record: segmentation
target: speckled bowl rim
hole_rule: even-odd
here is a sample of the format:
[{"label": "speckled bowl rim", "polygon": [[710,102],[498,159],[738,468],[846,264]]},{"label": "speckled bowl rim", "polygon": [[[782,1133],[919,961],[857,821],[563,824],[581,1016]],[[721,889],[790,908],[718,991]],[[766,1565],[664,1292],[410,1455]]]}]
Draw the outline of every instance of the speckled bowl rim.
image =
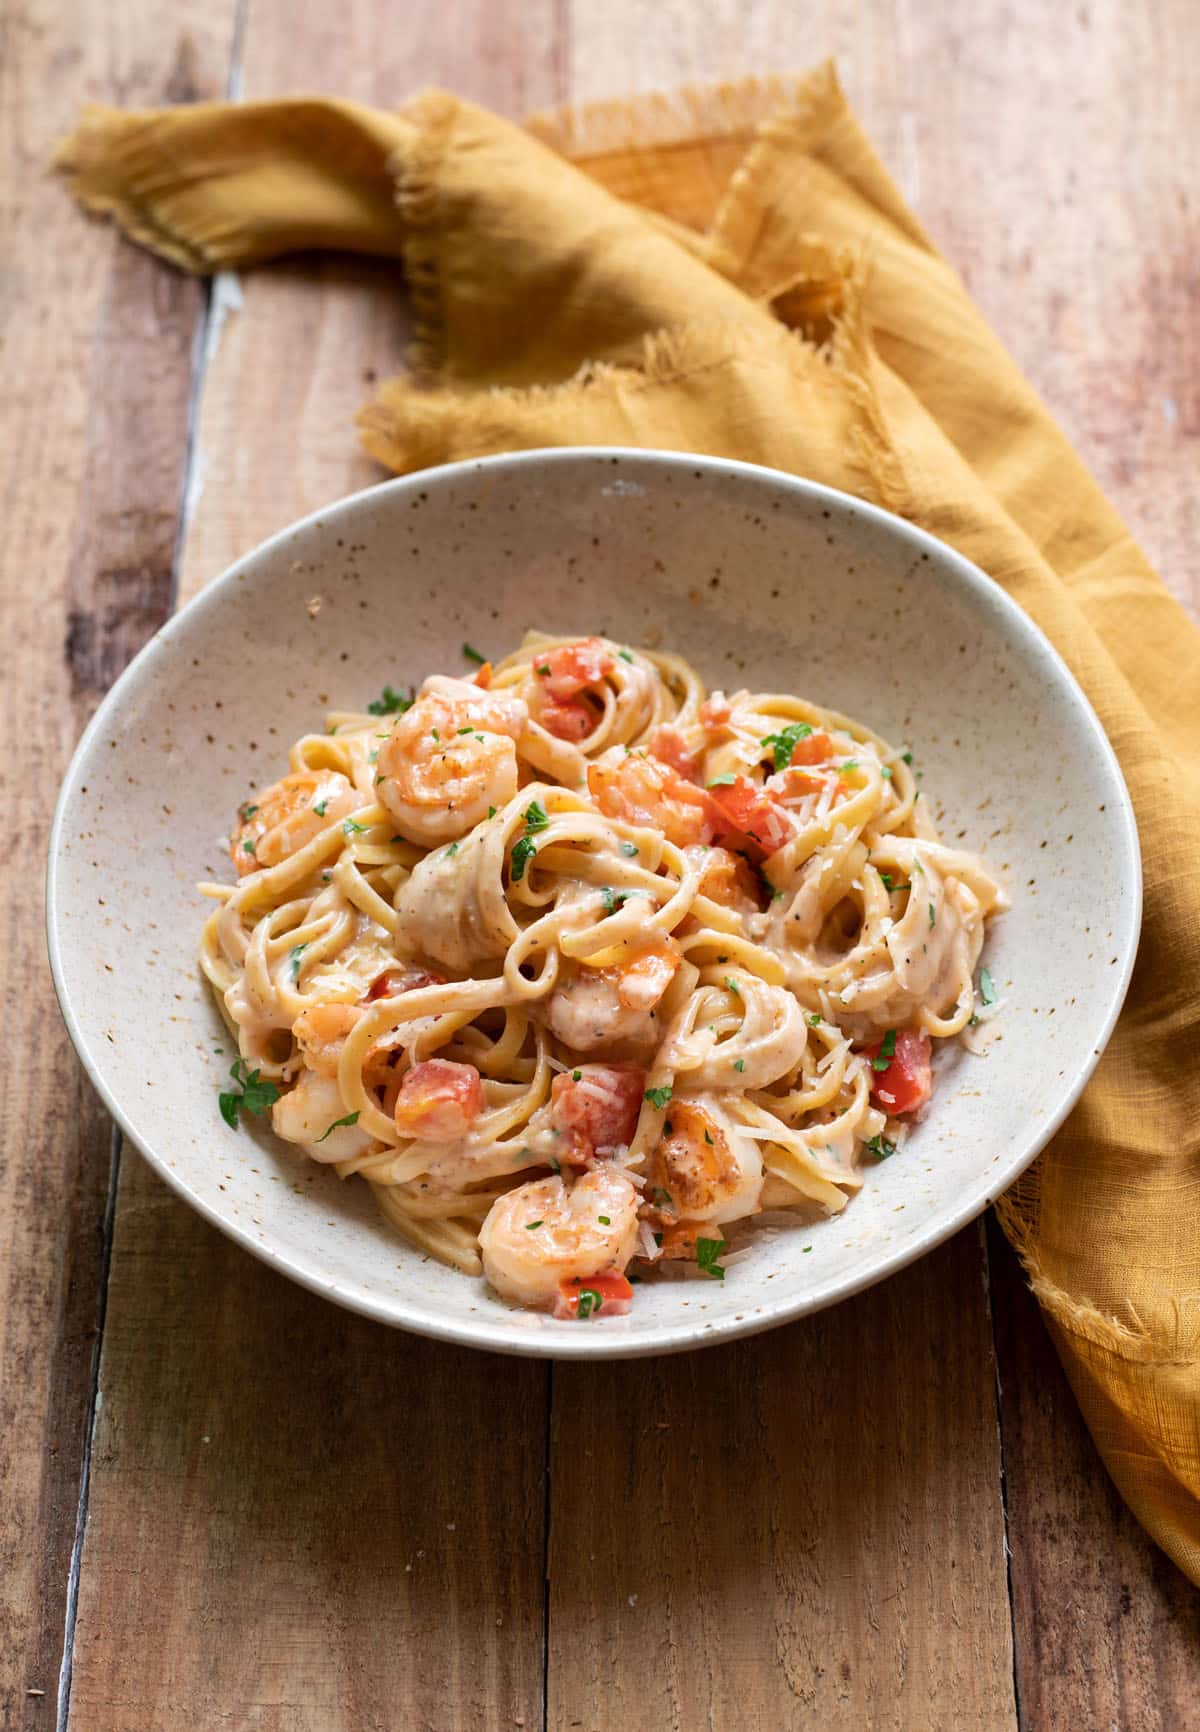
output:
[{"label": "speckled bowl rim", "polygon": [[[370,486],[295,520],[233,563],[165,623],[136,656],[103,699],[75,749],[57,801],[49,841],[46,883],[46,928],[52,978],[64,1022],[81,1062],[110,1116],[163,1180],[206,1220],[260,1260],[322,1297],[377,1321],[437,1340],[524,1357],[558,1359],[629,1359],[714,1346],[785,1324],[847,1299],[906,1267],[968,1225],[1034,1161],[1077,1103],[1111,1035],[1128,990],[1140,936],[1143,887],[1140,846],[1133,808],[1115,753],[1090,703],[1056,649],[1022,609],[976,565],[924,530],[857,497],[774,469],[728,459],[631,447],[576,446],[522,451],[439,466]],[[715,1322],[675,1325],[673,1338],[631,1341],[596,1330],[550,1349],[498,1315],[444,1319],[419,1311],[409,1314],[404,1302],[347,1293],[312,1267],[269,1246],[197,1194],[163,1156],[136,1135],[121,1100],[107,1082],[102,1058],[87,1044],[65,975],[58,912],[58,861],[84,764],[124,698],[157,659],[175,654],[175,637],[197,616],[224,605],[250,565],[310,526],[327,525],[368,499],[431,488],[444,478],[525,468],[534,470],[588,459],[663,466],[769,482],[790,495],[871,522],[914,555],[928,554],[956,581],[1003,615],[1024,655],[1037,657],[1075,701],[1096,759],[1104,768],[1119,826],[1130,895],[1125,905],[1124,926],[1113,935],[1118,959],[1083,1064],[1062,1085],[1053,1108],[1041,1116],[999,1169],[992,1167],[920,1235],[832,1289]]]}]

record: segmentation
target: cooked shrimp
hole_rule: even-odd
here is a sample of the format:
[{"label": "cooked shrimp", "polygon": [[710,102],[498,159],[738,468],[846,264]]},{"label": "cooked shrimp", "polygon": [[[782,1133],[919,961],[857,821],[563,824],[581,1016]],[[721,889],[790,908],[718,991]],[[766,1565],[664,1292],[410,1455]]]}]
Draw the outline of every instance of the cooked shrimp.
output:
[{"label": "cooked shrimp", "polygon": [[395,720],[376,761],[378,795],[403,837],[427,848],[460,839],[488,815],[488,808],[504,806],[517,792],[518,774],[515,742],[527,720],[527,705],[519,699],[484,691],[471,682],[434,676],[426,681],[415,703]]},{"label": "cooked shrimp", "polygon": [[658,1043],[661,1033],[656,1007],[677,968],[679,959],[674,953],[647,950],[622,969],[564,966],[544,1008],[547,1024],[556,1037],[573,1050],[587,1053],[600,1047],[628,1049],[637,1052]]},{"label": "cooked shrimp", "polygon": [[746,859],[717,845],[697,855],[702,869],[698,892],[706,897],[741,914],[752,914],[760,911],[762,899],[758,882]]},{"label": "cooked shrimp", "polygon": [[305,1066],[294,1086],[275,1103],[272,1109],[272,1123],[275,1133],[284,1140],[304,1146],[313,1158],[323,1162],[338,1162],[354,1158],[371,1146],[372,1137],[354,1125],[338,1124],[349,1115],[335,1078]]},{"label": "cooked shrimp", "polygon": [[554,1145],[559,1161],[581,1165],[598,1155],[609,1156],[632,1141],[642,1102],[647,1072],[638,1065],[587,1064],[554,1077],[547,1123],[560,1140]]},{"label": "cooked shrimp", "polygon": [[336,1077],[345,1039],[362,1015],[362,1008],[356,1004],[340,1002],[324,1002],[311,1005],[296,1018],[292,1032],[307,1067],[326,1077]]},{"label": "cooked shrimp", "polygon": [[606,816],[659,831],[679,847],[711,840],[712,831],[706,792],[691,783],[668,764],[614,747],[588,766],[587,777],[590,794]]},{"label": "cooked shrimp", "polygon": [[521,1185],[496,1199],[478,1235],[485,1275],[501,1296],[516,1304],[545,1308],[557,1302],[561,1283],[603,1274],[622,1274],[634,1251],[638,1236],[638,1191],[621,1169],[605,1164],[588,1171],[569,1188],[559,1175]]},{"label": "cooked shrimp", "polygon": [[229,842],[230,856],[240,876],[282,862],[315,838],[322,829],[355,811],[364,802],[345,776],[335,770],[293,772],[242,805]]},{"label": "cooked shrimp", "polygon": [[405,1074],[395,1105],[394,1116],[397,1129],[402,1136],[433,1142],[453,1142],[465,1136],[484,1107],[484,1095],[480,1073],[473,1065],[432,1058],[417,1064]]},{"label": "cooked shrimp", "polygon": [[757,1145],[711,1111],[692,1100],[672,1100],[662,1135],[651,1156],[649,1179],[651,1203],[646,1215],[663,1226],[709,1224],[738,1219],[756,1211],[762,1184],[762,1165]]}]

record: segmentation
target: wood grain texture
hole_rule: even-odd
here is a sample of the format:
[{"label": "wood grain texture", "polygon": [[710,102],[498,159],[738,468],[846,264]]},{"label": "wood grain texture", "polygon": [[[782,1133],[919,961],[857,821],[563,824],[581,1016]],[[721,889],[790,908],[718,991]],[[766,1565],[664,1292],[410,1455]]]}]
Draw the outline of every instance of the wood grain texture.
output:
[{"label": "wood grain texture", "polygon": [[50,816],[69,751],[99,695],[167,614],[195,332],[205,297],[199,285],[168,276],[101,225],[85,223],[45,165],[82,100],[104,96],[139,103],[219,92],[233,9],[222,0],[201,9],[130,0],[119,11],[81,0],[67,8],[33,0],[8,7],[0,63],[0,401],[0,486],[5,530],[0,545],[0,627],[7,654],[0,689],[0,730],[19,756],[8,755],[2,793],[13,820],[0,868],[5,1030],[5,1158],[0,1167],[0,1723],[7,1729],[54,1722],[104,1258],[103,1230],[112,1156],[111,1128],[71,1055],[45,964],[41,891]]},{"label": "wood grain texture", "polygon": [[905,1274],[829,1313],[732,1347],[632,1366],[555,1367],[551,1462],[550,1631],[547,1725],[643,1732],[666,1728],[777,1732],[798,1727],[993,1732],[1016,1725],[991,1346],[980,1274],[979,1228],[971,1228]]},{"label": "wood grain texture", "polygon": [[[69,1712],[73,1732],[204,1732],[225,1725],[265,1732],[477,1732],[542,1722],[546,1367],[455,1352],[348,1317],[265,1271],[204,1226],[130,1153],[120,1175]],[[207,344],[180,582],[185,597],[246,548],[295,517],[379,477],[356,450],[352,419],[375,374],[399,367],[407,334],[397,268],[368,261],[304,259],[220,283]],[[358,1],[325,14],[256,3],[248,17],[240,82],[246,94],[319,87],[386,104],[435,76],[509,108],[553,99],[552,13],[482,5],[399,27],[388,9]]]},{"label": "wood grain texture", "polygon": [[992,1220],[988,1230],[1005,1463],[1019,1700],[1025,1727],[1127,1727],[1138,1732],[1189,1732],[1200,1717],[1200,1594],[1149,1539],[1121,1500],[1093,1447],[1036,1305],[1011,1250]]}]

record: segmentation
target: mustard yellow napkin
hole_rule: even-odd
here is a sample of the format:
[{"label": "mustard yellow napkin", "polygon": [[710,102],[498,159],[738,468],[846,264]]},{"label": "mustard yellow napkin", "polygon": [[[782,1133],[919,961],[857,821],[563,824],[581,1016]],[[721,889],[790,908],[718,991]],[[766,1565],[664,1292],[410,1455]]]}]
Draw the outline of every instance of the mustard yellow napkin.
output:
[{"label": "mustard yellow napkin", "polygon": [[1145,929],[1129,1002],[1091,1087],[1053,1144],[998,1208],[1024,1260],[1075,1391],[1111,1474],[1142,1523],[1194,1581],[1200,1573],[1200,640],[908,210],[851,115],[829,67],[804,78],[762,81],[536,118],[521,129],[441,92],[387,114],[317,99],[126,114],[90,109],[58,158],[86,206],[114,214],[133,238],[191,271],[243,266],[294,249],[330,246],[397,258],[419,319],[413,374],[386,383],[360,416],[363,443],[395,471],[514,447],[618,442],[731,455],[812,477],[886,505],[960,548],[1007,588],[1052,639],[1089,695],[1117,750],[1137,809],[1145,862]]}]

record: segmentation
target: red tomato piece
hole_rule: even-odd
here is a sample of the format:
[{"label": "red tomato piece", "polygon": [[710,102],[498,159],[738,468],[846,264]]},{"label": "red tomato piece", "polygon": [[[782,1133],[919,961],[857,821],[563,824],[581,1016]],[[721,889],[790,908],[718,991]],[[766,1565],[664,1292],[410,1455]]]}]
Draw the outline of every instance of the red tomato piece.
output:
[{"label": "red tomato piece", "polygon": [[824,764],[833,754],[833,745],[829,735],[821,730],[801,738],[795,745],[789,762],[791,766]]},{"label": "red tomato piece", "polygon": [[[932,1093],[931,1038],[925,1030],[903,1029],[896,1034],[894,1053],[886,1069],[873,1071],[872,1093],[889,1114],[895,1115],[915,1111],[928,1101]],[[866,1049],[866,1055],[873,1063],[880,1056],[883,1040]]]},{"label": "red tomato piece", "polygon": [[443,984],[443,978],[420,967],[397,966],[386,969],[378,975],[371,985],[366,996],[368,1001],[393,996],[434,984]]},{"label": "red tomato piece", "polygon": [[431,1141],[454,1141],[464,1136],[483,1109],[484,1101],[482,1081],[479,1071],[472,1065],[437,1059],[419,1062],[405,1074],[395,1105],[394,1116],[397,1128],[403,1136]]},{"label": "red tomato piece", "polygon": [[493,670],[491,661],[486,661],[479,667],[474,678],[474,683],[481,689],[490,689],[492,682],[492,676]]},{"label": "red tomato piece", "polygon": [[587,737],[595,728],[599,714],[585,702],[577,698],[562,701],[551,697],[545,701],[537,718],[541,726],[556,738],[577,742]]},{"label": "red tomato piece", "polygon": [[718,700],[708,697],[700,707],[699,718],[702,725],[709,730],[721,729],[730,721],[732,714],[732,705],[725,697]]},{"label": "red tomato piece", "polygon": [[[586,1278],[575,1277],[561,1283],[553,1314],[560,1318],[581,1318],[585,1320],[600,1315],[609,1316],[625,1314],[630,1310],[633,1298],[633,1289],[629,1281],[621,1274],[605,1273]],[[592,1299],[585,1301],[582,1312],[580,1308],[581,1297],[588,1294],[595,1295]]]},{"label": "red tomato piece", "polygon": [[689,751],[682,731],[673,725],[665,724],[658,727],[647,743],[647,750],[652,757],[668,765],[686,780],[695,783],[699,781],[699,762]]},{"label": "red tomato piece", "polygon": [[733,782],[708,789],[710,800],[719,817],[715,827],[719,839],[730,841],[735,850],[746,852],[755,858],[774,853],[789,840],[793,832],[787,816],[762,789],[746,777],[739,777]]},{"label": "red tomato piece", "polygon": [[[613,658],[601,640],[593,637],[571,644],[561,646],[535,661],[535,670],[548,697],[560,700],[572,698],[587,687],[597,685],[614,666]],[[549,667],[549,673],[542,673],[541,669]]]},{"label": "red tomato piece", "polygon": [[563,1132],[567,1158],[580,1165],[595,1155],[632,1142],[645,1089],[646,1072],[639,1066],[590,1064],[556,1076],[551,1089],[551,1126]]}]

